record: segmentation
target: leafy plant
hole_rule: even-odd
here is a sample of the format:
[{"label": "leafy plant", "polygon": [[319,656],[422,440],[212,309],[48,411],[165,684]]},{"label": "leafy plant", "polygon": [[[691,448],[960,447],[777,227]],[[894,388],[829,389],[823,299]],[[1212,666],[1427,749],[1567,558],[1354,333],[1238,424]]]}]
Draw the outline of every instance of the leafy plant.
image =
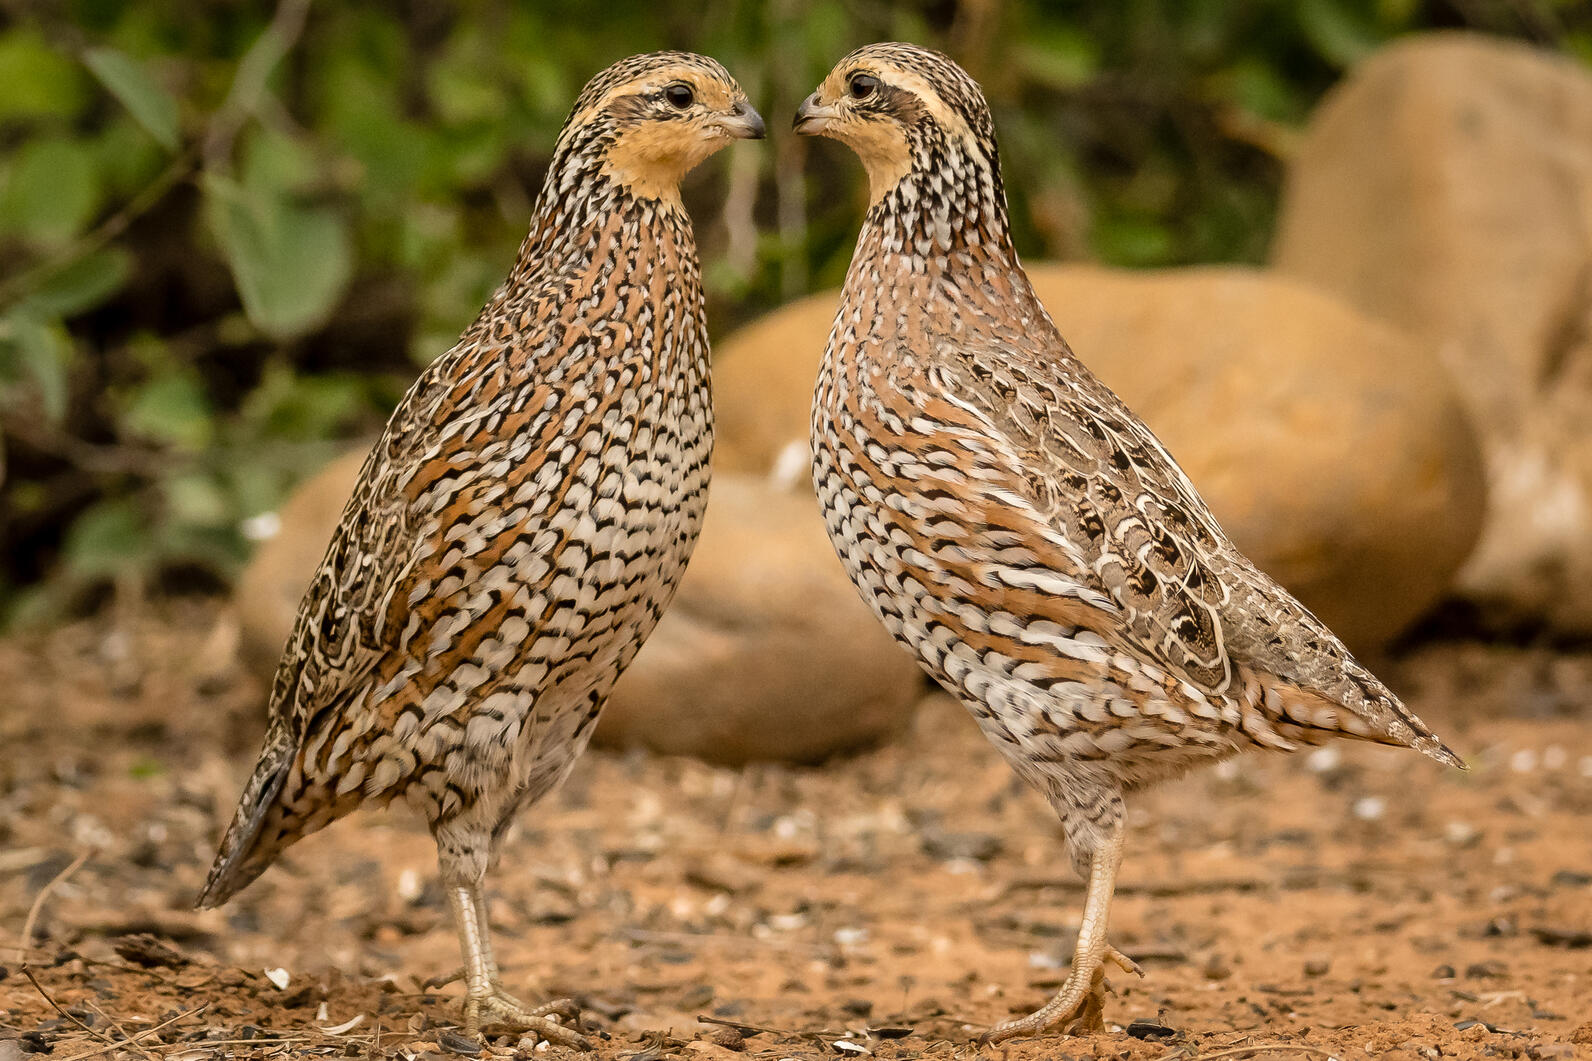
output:
[{"label": "leafy plant", "polygon": [[[0,623],[43,619],[120,592],[225,586],[288,488],[341,446],[375,431],[419,366],[447,348],[505,273],[522,235],[546,155],[575,91],[596,69],[629,52],[679,46],[715,54],[740,76],[775,129],[840,54],[869,39],[914,39],[952,52],[987,86],[1001,128],[1019,247],[1029,257],[1085,257],[1136,267],[1262,256],[1286,153],[1311,107],[1347,66],[1401,33],[1456,24],[1534,39],[1592,62],[1592,16],[1583,0],[1525,0],[1510,5],[1438,0],[1181,0],[844,3],[840,0],[627,0],[556,6],[497,0],[414,6],[249,2],[64,0],[54,5],[9,5],[0,41],[0,425]],[[766,151],[708,167],[689,181],[716,331],[843,275],[862,187],[858,168],[840,152],[777,136]]]}]

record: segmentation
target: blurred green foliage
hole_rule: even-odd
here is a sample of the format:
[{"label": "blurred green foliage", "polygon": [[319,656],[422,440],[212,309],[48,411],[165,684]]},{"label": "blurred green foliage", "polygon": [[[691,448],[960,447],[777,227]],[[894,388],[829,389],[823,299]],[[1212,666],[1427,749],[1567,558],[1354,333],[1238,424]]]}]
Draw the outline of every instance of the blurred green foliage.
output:
[{"label": "blurred green foliage", "polygon": [[838,147],[782,136],[788,114],[842,53],[873,39],[908,39],[947,49],[983,81],[998,115],[1019,246],[1029,257],[1086,257],[1130,267],[1262,258],[1288,148],[1311,107],[1347,66],[1398,33],[1459,25],[1528,39],[1592,60],[1592,15],[1585,0],[1067,0],[845,3],[840,0],[630,0],[552,5],[505,0],[428,4],[94,0],[0,1],[0,469],[0,623],[36,619],[96,603],[105,591],[224,586],[285,491],[348,440],[374,433],[419,366],[448,348],[507,270],[527,222],[547,152],[572,98],[589,75],[625,53],[679,46],[716,55],[742,80],[776,133],[764,149],[738,148],[690,180],[715,331],[843,276],[862,203],[861,171]]}]

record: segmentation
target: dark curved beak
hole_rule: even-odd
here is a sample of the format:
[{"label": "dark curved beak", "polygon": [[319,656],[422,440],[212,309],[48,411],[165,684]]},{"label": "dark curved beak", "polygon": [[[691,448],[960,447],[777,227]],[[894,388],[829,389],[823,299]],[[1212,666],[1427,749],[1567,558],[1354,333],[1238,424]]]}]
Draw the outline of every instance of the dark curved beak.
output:
[{"label": "dark curved beak", "polygon": [[721,120],[721,125],[731,136],[741,139],[763,139],[766,134],[766,127],[762,117],[745,101],[737,104],[729,116]]},{"label": "dark curved beak", "polygon": [[822,105],[819,101],[819,94],[815,91],[798,108],[793,123],[793,130],[800,134],[809,135],[821,134],[832,119],[839,115],[833,105]]}]

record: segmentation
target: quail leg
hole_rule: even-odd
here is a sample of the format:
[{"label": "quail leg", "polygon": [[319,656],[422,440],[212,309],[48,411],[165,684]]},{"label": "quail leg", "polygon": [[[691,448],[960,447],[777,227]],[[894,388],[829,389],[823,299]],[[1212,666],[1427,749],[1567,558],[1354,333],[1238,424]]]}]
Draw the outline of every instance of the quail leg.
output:
[{"label": "quail leg", "polygon": [[1057,995],[1041,1009],[1026,1017],[1002,1022],[979,1036],[979,1043],[995,1043],[1019,1036],[1038,1035],[1059,1024],[1067,1024],[1067,1031],[1075,1034],[1103,1030],[1103,1002],[1105,987],[1104,963],[1109,960],[1127,972],[1143,975],[1138,965],[1107,942],[1106,931],[1117,871],[1122,857],[1124,827],[1119,819],[1104,843],[1100,844],[1091,855],[1085,906],[1070,974]]},{"label": "quail leg", "polygon": [[463,977],[467,986],[464,1013],[466,1035],[478,1035],[484,1027],[499,1026],[521,1031],[531,1031],[552,1042],[577,1049],[590,1050],[592,1045],[583,1037],[548,1018],[552,1013],[572,1018],[577,1011],[573,1000],[564,999],[529,1008],[505,991],[499,981],[499,973],[491,948],[488,922],[479,884],[448,884],[447,891],[465,961]]}]

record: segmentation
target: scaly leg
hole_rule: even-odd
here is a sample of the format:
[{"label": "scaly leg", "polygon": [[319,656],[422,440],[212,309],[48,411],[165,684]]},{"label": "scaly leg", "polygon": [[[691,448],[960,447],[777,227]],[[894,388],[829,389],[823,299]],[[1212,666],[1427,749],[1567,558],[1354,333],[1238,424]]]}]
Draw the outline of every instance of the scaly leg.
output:
[{"label": "scaly leg", "polygon": [[1109,960],[1128,972],[1141,973],[1137,965],[1108,944],[1106,935],[1110,906],[1123,849],[1124,825],[1119,816],[1106,839],[1091,852],[1085,907],[1069,977],[1056,996],[1041,1009],[1026,1017],[1003,1022],[988,1030],[978,1039],[982,1043],[995,1043],[1018,1036],[1037,1035],[1058,1024],[1073,1022],[1072,1031],[1097,1031],[1103,1029],[1104,961]]},{"label": "scaly leg", "polygon": [[466,1035],[478,1035],[483,1027],[501,1026],[516,1030],[533,1032],[547,1040],[577,1049],[590,1050],[592,1045],[582,1036],[549,1019],[550,1013],[571,1016],[577,1011],[572,1000],[559,1000],[532,1008],[526,1007],[500,986],[498,970],[491,949],[488,920],[479,884],[450,883],[446,886],[465,961],[464,976],[467,990],[464,1011]]}]

